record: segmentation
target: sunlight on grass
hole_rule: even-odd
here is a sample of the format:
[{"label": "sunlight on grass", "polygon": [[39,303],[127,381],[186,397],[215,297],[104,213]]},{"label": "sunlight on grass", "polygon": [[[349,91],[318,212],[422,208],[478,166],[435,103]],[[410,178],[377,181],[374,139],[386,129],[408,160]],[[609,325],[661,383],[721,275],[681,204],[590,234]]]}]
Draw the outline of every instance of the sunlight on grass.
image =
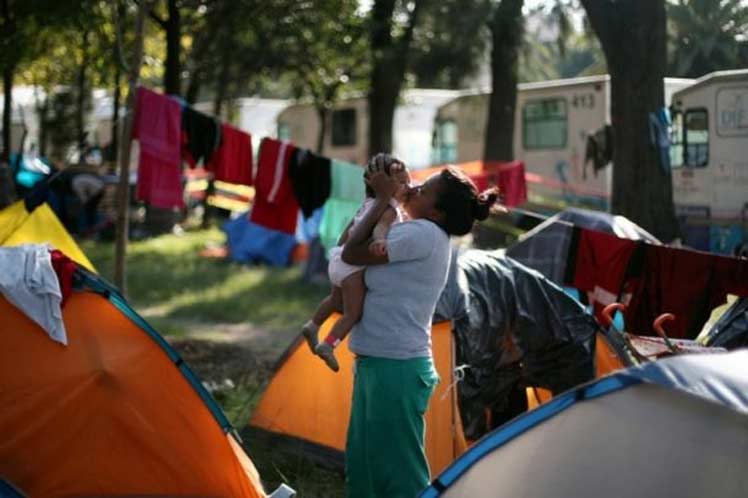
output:
[{"label": "sunlight on grass", "polygon": [[[151,320],[164,335],[180,335],[179,326],[170,323],[169,318],[181,321],[238,323],[246,322],[276,330],[295,330],[311,313],[326,291],[323,287],[304,284],[300,281],[301,268],[275,268],[246,266],[224,261],[202,258],[198,252],[208,244],[223,242],[224,236],[217,228],[186,233],[180,236],[166,235],[143,241],[131,242],[128,248],[127,270],[128,276],[128,299],[138,311]],[[113,275],[114,244],[85,242],[82,247],[104,277],[111,280]]]}]

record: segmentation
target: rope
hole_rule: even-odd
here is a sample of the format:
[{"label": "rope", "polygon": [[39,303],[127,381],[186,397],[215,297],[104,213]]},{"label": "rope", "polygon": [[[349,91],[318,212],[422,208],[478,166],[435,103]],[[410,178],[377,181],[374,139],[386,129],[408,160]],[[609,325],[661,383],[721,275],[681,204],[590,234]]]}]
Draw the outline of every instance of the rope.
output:
[{"label": "rope", "polygon": [[465,376],[465,370],[471,367],[470,365],[464,364],[458,366],[454,368],[453,372],[454,380],[447,388],[440,398],[440,401],[444,401],[454,388],[456,393],[456,387],[457,383],[463,380]]}]

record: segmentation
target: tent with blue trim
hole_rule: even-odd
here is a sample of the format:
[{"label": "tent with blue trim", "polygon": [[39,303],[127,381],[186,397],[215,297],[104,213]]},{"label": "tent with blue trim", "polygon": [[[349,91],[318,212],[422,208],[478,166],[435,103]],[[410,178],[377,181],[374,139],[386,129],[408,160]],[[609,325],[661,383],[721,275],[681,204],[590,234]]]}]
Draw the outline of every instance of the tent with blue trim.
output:
[{"label": "tent with blue trim", "polygon": [[438,476],[422,494],[421,498],[490,497],[541,497],[570,498],[602,497],[611,498],[636,496],[642,498],[669,496],[683,498],[715,497],[748,497],[748,350],[725,354],[683,355],[628,369],[574,389],[519,417],[487,435]]},{"label": "tent with blue trim", "polygon": [[53,342],[40,327],[0,294],[0,435],[0,483],[0,497],[11,488],[26,497],[157,496],[265,497],[255,466],[244,452],[227,418],[187,365],[162,337],[129,306],[117,291],[96,275],[78,266],[74,274],[74,289],[62,311],[69,345]]}]

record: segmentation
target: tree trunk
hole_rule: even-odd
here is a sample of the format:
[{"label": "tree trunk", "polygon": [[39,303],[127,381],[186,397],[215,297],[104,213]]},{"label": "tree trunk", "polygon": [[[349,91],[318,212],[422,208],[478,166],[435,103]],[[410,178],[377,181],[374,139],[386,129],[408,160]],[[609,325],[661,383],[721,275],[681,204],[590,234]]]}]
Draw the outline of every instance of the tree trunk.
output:
[{"label": "tree trunk", "polygon": [[83,156],[85,148],[86,137],[85,122],[86,86],[86,71],[88,63],[88,47],[89,31],[84,29],[82,33],[82,46],[81,44],[82,55],[81,62],[78,70],[77,81],[77,98],[76,121],[76,128],[79,157],[79,164],[83,163]]},{"label": "tree trunk", "polygon": [[327,111],[326,107],[317,107],[317,113],[320,124],[317,140],[316,153],[320,155],[324,155],[324,148],[325,140],[327,133]]},{"label": "tree trunk", "polygon": [[143,42],[145,34],[145,18],[152,6],[152,0],[143,0],[139,3],[136,21],[135,30],[134,56],[130,66],[128,95],[127,100],[127,118],[123,127],[123,135],[121,144],[123,148],[120,157],[119,182],[117,196],[117,230],[115,250],[115,284],[123,295],[126,294],[126,255],[129,225],[129,167],[135,100],[143,54]]},{"label": "tree trunk", "polygon": [[46,95],[41,106],[37,106],[37,111],[39,127],[38,134],[38,155],[44,157],[46,154],[48,137],[48,121],[49,105],[50,96]]},{"label": "tree trunk", "polygon": [[192,74],[185,94],[185,99],[188,104],[193,105],[197,101],[200,91],[202,84],[202,71],[198,69],[195,69]]},{"label": "tree trunk", "polygon": [[510,161],[514,159],[513,142],[518,76],[518,54],[522,42],[523,20],[522,12],[523,0],[503,0],[495,9],[490,24],[492,36],[491,68],[492,76],[492,92],[490,96],[485,137],[483,159],[489,161]]},{"label": "tree trunk", "polygon": [[614,138],[612,212],[628,217],[664,241],[672,241],[678,234],[672,191],[671,173],[662,169],[656,148],[650,143],[649,114],[664,106],[664,73],[666,65],[666,21],[665,0],[633,0],[621,1],[582,0],[592,27],[602,44],[611,77],[611,116]]},{"label": "tree trunk", "polygon": [[398,38],[392,38],[393,20],[396,0],[376,0],[372,8],[370,36],[373,66],[371,76],[368,100],[369,127],[368,134],[369,141],[368,148],[370,156],[380,152],[392,152],[393,144],[392,132],[395,110],[403,81],[408,59],[408,53],[419,14],[425,0],[415,0],[404,33]]},{"label": "tree trunk", "polygon": [[220,120],[226,98],[228,85],[228,62],[222,62],[218,80],[217,82],[213,105],[213,113],[216,118]]},{"label": "tree trunk", "polygon": [[110,157],[113,162],[117,161],[119,149],[119,134],[120,128],[119,124],[121,96],[121,68],[120,64],[115,64],[114,84],[113,107],[111,130]]},{"label": "tree trunk", "polygon": [[177,4],[177,0],[168,0],[168,18],[165,24],[167,48],[167,55],[165,64],[164,83],[164,90],[166,94],[177,95],[181,95],[180,75],[181,71],[181,25],[180,12]]},{"label": "tree trunk", "polygon": [[[11,127],[12,105],[12,93],[14,69],[9,63],[3,69],[3,87],[4,105],[2,119],[2,135],[3,147],[0,153],[0,210],[15,201],[15,187],[12,172],[9,164],[11,149]],[[7,17],[7,2],[4,2],[4,13]]]}]

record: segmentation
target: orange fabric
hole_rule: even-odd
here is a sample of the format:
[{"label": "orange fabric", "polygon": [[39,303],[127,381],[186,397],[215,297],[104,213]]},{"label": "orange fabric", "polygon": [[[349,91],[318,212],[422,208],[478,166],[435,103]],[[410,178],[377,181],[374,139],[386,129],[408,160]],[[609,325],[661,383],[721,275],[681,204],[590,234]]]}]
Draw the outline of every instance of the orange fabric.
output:
[{"label": "orange fabric", "polygon": [[549,401],[553,398],[553,393],[549,390],[537,387],[526,387],[526,393],[528,404],[528,411],[532,410],[545,403]]},{"label": "orange fabric", "polygon": [[595,356],[596,368],[596,378],[602,377],[620,369],[626,368],[623,362],[609,344],[606,338],[598,332],[597,335]]},{"label": "orange fabric", "polygon": [[[275,374],[256,408],[250,421],[252,426],[302,439],[339,450],[344,451],[351,404],[353,356],[348,349],[347,340],[336,349],[336,355],[340,364],[340,372],[336,374],[327,368],[320,359],[312,355],[305,343],[300,343]],[[426,416],[426,450],[432,474],[439,473],[467,448],[456,408],[457,398],[453,383],[453,353],[450,322],[442,322],[432,326],[432,340],[435,365],[441,379],[432,396]],[[324,338],[337,317],[333,317],[324,324],[319,333],[320,341]]]},{"label": "orange fabric", "polygon": [[292,264],[298,263],[309,260],[309,245],[305,243],[300,243],[295,245],[291,253],[290,259]]},{"label": "orange fabric", "polygon": [[265,497],[254,467],[238,446],[226,436],[196,392],[158,344],[103,297],[89,292],[74,292],[63,311],[69,343],[68,347],[52,342],[43,331],[0,296],[0,334],[3,344],[0,357],[0,474],[30,497],[153,495],[231,497]]},{"label": "orange fabric", "polygon": [[[621,369],[626,368],[623,362],[616,353],[602,334],[597,332],[595,357],[596,371],[595,377],[598,378],[602,377]],[[528,410],[531,410],[548,401],[553,397],[552,393],[545,389],[534,387],[528,387],[526,390],[528,401]]]},{"label": "orange fabric", "polygon": [[467,176],[476,176],[483,173],[485,165],[483,161],[472,161],[470,162],[461,163],[452,165],[446,164],[424,169],[414,170],[410,171],[412,180],[418,182],[422,182],[428,179],[432,175],[439,172],[447,166],[455,166],[462,170]]}]

